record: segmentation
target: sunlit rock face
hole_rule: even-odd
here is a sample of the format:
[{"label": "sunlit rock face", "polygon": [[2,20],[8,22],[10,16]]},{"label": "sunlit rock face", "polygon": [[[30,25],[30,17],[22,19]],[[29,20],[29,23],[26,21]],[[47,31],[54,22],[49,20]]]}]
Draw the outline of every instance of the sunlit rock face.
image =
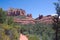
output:
[{"label": "sunlit rock face", "polygon": [[21,15],[25,15],[26,12],[24,11],[26,10],[20,9],[9,8],[9,10],[7,10],[7,12],[9,16],[16,16]]},{"label": "sunlit rock face", "polygon": [[27,18],[28,17],[32,18],[32,14],[27,14]]},{"label": "sunlit rock face", "polygon": [[34,24],[35,24],[34,19],[30,18],[22,19],[16,18],[15,17],[14,22],[24,24],[31,24],[29,23]]},{"label": "sunlit rock face", "polygon": [[53,17],[51,16],[45,16],[47,17],[43,17],[41,20],[41,22],[49,24],[51,24],[55,21],[53,21]]},{"label": "sunlit rock face", "polygon": [[13,18],[15,23],[26,24],[35,24],[36,22],[48,24],[52,24],[56,21],[58,21],[51,15],[46,15],[48,16],[39,15],[35,20],[32,16],[32,14],[26,14],[26,11],[22,9],[19,9],[9,8],[9,10],[7,10],[7,15],[10,16],[15,16]]},{"label": "sunlit rock face", "polygon": [[48,24],[53,24],[55,19],[54,18],[53,16],[43,16],[42,18],[38,19],[34,19],[30,17],[27,17],[24,19],[15,18],[14,21],[17,22],[21,23],[22,24],[30,24],[28,23],[35,24],[36,22]]},{"label": "sunlit rock face", "polygon": [[51,24],[55,22],[53,21],[54,17],[50,15],[46,15],[48,16],[43,16],[39,17],[41,16],[37,17],[40,19],[35,19],[39,21],[38,22],[47,24]]},{"label": "sunlit rock face", "polygon": [[8,12],[7,10],[7,15],[10,16],[14,16],[13,20],[14,18],[14,22],[24,24],[31,24],[29,23],[34,24],[35,24],[33,17],[32,19],[32,14],[27,14],[27,16],[25,10],[21,9],[19,9],[9,8]]},{"label": "sunlit rock face", "polygon": [[26,35],[20,34],[20,36],[19,40],[28,40],[28,37]]}]

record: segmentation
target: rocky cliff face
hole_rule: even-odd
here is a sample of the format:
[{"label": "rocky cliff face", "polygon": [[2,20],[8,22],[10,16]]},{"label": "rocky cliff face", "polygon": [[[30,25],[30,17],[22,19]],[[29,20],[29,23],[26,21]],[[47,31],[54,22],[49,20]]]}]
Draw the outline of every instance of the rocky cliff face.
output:
[{"label": "rocky cliff face", "polygon": [[[34,24],[37,22],[43,23],[50,24],[54,23],[54,19],[53,21],[54,17],[50,15],[45,16],[41,15],[38,15],[40,16],[35,19],[32,18],[32,14],[27,14],[27,16],[25,10],[21,9],[17,9],[11,8],[7,11],[8,14],[6,15],[10,16],[14,16],[14,22],[24,24],[31,24],[29,23]],[[21,17],[21,18],[20,19],[20,17]]]},{"label": "rocky cliff face", "polygon": [[27,16],[25,10],[21,9],[19,9],[9,8],[9,10],[7,10],[7,15],[10,16],[14,16],[14,22],[24,24],[29,24],[30,23],[34,24],[36,23],[32,20],[35,20],[32,18],[32,14],[27,14]]},{"label": "rocky cliff face", "polygon": [[24,15],[25,15],[26,12],[24,11],[26,10],[20,9],[9,8],[8,12],[7,10],[8,14],[6,15],[13,16]]},{"label": "rocky cliff face", "polygon": [[39,15],[38,19],[41,24],[42,23],[50,24],[54,23],[53,18],[54,20],[54,17],[50,15],[46,15],[48,16],[44,16],[42,17],[41,15],[41,19]]}]

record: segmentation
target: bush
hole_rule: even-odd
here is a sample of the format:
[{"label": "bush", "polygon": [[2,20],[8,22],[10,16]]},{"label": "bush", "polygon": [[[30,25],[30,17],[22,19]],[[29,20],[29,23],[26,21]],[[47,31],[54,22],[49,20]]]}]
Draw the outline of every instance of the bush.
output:
[{"label": "bush", "polygon": [[0,40],[18,40],[19,39],[20,31],[19,30],[20,26],[14,26],[5,24],[1,24],[3,25],[0,25]]},{"label": "bush", "polygon": [[35,35],[31,35],[27,38],[30,40],[39,40],[39,38]]},{"label": "bush", "polygon": [[53,26],[52,24],[48,24],[47,26],[47,24],[37,23],[34,25],[23,25],[21,28],[23,31],[24,29],[23,33],[35,35],[39,36],[40,39],[45,40],[53,40],[55,36],[54,37],[55,33],[55,29],[54,31]]}]

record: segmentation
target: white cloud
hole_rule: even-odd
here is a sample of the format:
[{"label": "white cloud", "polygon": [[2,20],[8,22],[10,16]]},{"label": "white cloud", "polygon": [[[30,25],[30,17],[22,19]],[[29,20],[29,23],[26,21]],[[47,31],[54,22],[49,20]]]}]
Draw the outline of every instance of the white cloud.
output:
[{"label": "white cloud", "polygon": [[59,18],[60,20],[60,15]]},{"label": "white cloud", "polygon": [[51,14],[51,16],[58,16],[58,14]]}]

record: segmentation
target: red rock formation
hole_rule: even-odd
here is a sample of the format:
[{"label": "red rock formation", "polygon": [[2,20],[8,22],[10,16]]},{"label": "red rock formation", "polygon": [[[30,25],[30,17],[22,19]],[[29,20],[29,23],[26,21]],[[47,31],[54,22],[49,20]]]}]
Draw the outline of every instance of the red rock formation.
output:
[{"label": "red rock formation", "polygon": [[26,14],[25,10],[21,9],[17,9],[11,8],[8,10],[7,9],[8,15],[13,16],[24,15],[25,17],[25,12]]},{"label": "red rock formation", "polygon": [[27,18],[28,17],[32,18],[32,14],[27,14]]},{"label": "red rock formation", "polygon": [[43,18],[43,15],[38,15],[40,16],[35,19],[38,20],[39,20]]},{"label": "red rock formation", "polygon": [[25,19],[14,18],[14,22],[24,24],[31,24],[29,23],[34,24],[35,24],[34,19],[29,19],[31,18]]},{"label": "red rock formation", "polygon": [[26,11],[25,13],[25,10],[21,9],[18,11],[20,11],[20,15],[25,15]]},{"label": "red rock formation", "polygon": [[38,19],[42,19],[43,17],[43,15],[39,15]]},{"label": "red rock formation", "polygon": [[41,21],[39,22],[43,23],[50,24],[54,23],[53,18],[52,16],[45,16],[39,20]]},{"label": "red rock formation", "polygon": [[45,23],[46,24],[50,24],[54,23],[53,18],[52,16],[46,17],[48,16],[44,16],[43,18],[36,20],[35,20],[32,18],[26,17],[28,18],[24,19],[15,18],[14,21],[15,22],[23,24],[31,24],[29,23],[34,24],[35,24],[35,22]]},{"label": "red rock formation", "polygon": [[[14,18],[14,22],[16,22],[16,23],[21,23],[21,24],[30,24],[31,23],[31,24],[35,24],[35,22],[46,23],[46,24],[51,24],[54,23],[54,21],[55,20],[53,16],[50,15],[44,16],[43,15],[39,15],[39,17],[34,20],[32,17],[32,14],[27,14],[27,15],[25,15],[26,13],[25,10],[22,9],[14,9],[14,8],[11,8],[8,10],[8,15],[10,15],[10,16],[18,16],[18,15],[21,15],[21,16],[26,16],[26,18],[25,19],[20,19],[20,18]],[[54,20],[53,20],[54,19]]]}]

